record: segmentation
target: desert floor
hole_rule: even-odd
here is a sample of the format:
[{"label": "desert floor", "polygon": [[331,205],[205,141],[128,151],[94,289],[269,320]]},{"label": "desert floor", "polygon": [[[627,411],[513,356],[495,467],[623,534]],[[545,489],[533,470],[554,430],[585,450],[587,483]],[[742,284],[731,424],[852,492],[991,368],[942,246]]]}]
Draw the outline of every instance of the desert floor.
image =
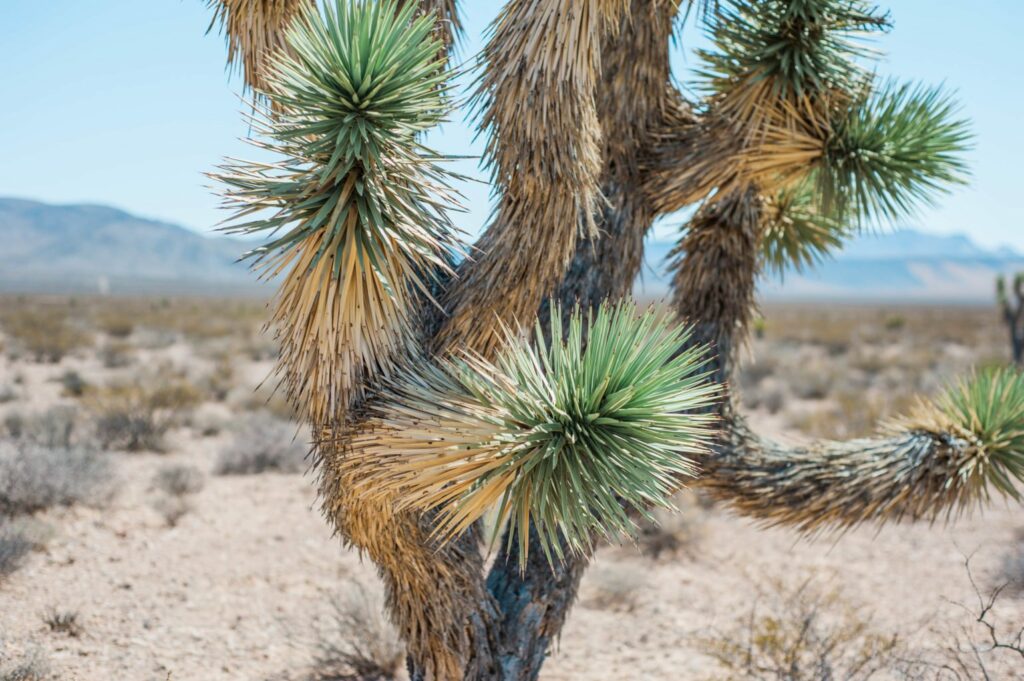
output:
[{"label": "desert floor", "polygon": [[[0,510],[0,679],[149,680],[359,679],[350,665],[356,646],[386,673],[404,674],[389,625],[378,617],[379,585],[372,566],[332,536],[318,509],[313,476],[304,470],[302,432],[289,418],[288,407],[263,384],[273,367],[273,343],[258,333],[263,307],[245,301],[89,300],[0,298],[0,448],[0,461],[28,441],[34,451],[76,451],[80,467],[51,500]],[[667,516],[661,529],[646,528],[638,544],[601,548],[561,637],[543,671],[542,679],[819,679],[830,664],[836,678],[898,679],[958,678],[940,669],[958,657],[969,662],[959,678],[982,678],[976,659],[982,660],[992,679],[1024,679],[1024,658],[1010,651],[989,651],[988,630],[973,620],[980,606],[964,558],[982,595],[1007,582],[988,618],[1007,641],[1024,625],[1024,521],[1019,504],[1000,501],[951,523],[864,526],[841,535],[806,537],[786,528],[764,528],[684,492],[679,515]],[[784,440],[858,436],[972,367],[1007,362],[1008,349],[993,309],[766,306],[736,386],[754,427]],[[42,469],[41,490],[66,472]],[[747,649],[762,671],[740,668]],[[773,670],[795,663],[801,674],[784,677]]]}]

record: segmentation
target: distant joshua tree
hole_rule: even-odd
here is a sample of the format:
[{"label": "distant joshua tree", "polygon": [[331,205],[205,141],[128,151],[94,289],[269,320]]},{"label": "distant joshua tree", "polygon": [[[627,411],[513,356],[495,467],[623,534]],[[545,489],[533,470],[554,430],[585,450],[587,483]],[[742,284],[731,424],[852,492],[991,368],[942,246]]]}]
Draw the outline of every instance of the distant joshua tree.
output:
[{"label": "distant joshua tree", "polygon": [[1009,331],[1013,362],[1019,366],[1024,366],[1024,272],[1014,275],[1012,291],[1008,290],[1006,279],[1001,274],[997,279],[996,285],[997,293],[997,301],[1000,306],[1004,321]]},{"label": "distant joshua tree", "polygon": [[[748,516],[809,531],[954,513],[999,492],[1016,498],[1015,481],[1024,476],[1024,378],[1010,370],[971,376],[868,439],[783,448],[751,431],[727,389],[755,312],[755,283],[761,270],[806,265],[838,247],[863,225],[899,219],[966,175],[961,158],[970,136],[950,97],[939,89],[875,79],[864,37],[889,28],[888,18],[862,0],[731,0],[693,5],[680,0],[509,0],[491,29],[477,65],[475,104],[498,205],[476,245],[463,245],[449,215],[456,198],[441,156],[423,145],[423,134],[450,114],[454,47],[461,30],[455,1],[283,0],[210,0],[254,97],[254,144],[273,159],[258,162],[228,161],[214,174],[237,218],[229,230],[269,237],[250,257],[265,276],[282,278],[270,321],[280,343],[279,373],[289,396],[312,426],[324,512],[345,540],[375,562],[386,585],[388,608],[406,643],[413,679],[534,679],[562,626],[597,540],[617,537],[688,481]],[[672,315],[637,311],[627,301],[640,266],[644,239],[656,217],[696,205],[673,257]],[[712,40],[701,59],[693,98],[674,86],[668,66],[671,37],[686,17],[700,22]],[[493,509],[499,523],[498,559],[486,569],[480,518]]]}]

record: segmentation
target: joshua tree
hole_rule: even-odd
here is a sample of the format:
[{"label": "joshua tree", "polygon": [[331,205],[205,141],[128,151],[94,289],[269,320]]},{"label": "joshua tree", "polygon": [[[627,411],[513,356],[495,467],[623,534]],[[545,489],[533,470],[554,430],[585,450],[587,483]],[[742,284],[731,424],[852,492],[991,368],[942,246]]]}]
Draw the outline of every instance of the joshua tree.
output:
[{"label": "joshua tree", "polygon": [[1012,292],[1013,300],[1011,300],[1005,278],[1001,274],[997,279],[996,285],[997,293],[997,301],[1000,306],[1004,321],[1009,331],[1013,362],[1020,366],[1024,366],[1024,273],[1019,273],[1014,277]]},{"label": "joshua tree", "polygon": [[[265,163],[229,161],[215,174],[237,218],[230,230],[271,236],[251,257],[265,275],[283,277],[270,322],[280,342],[279,370],[285,390],[312,427],[324,512],[341,536],[375,562],[387,588],[388,610],[406,640],[412,677],[419,679],[536,679],[551,640],[558,635],[597,539],[617,535],[688,480],[748,516],[810,531],[955,513],[996,491],[1016,497],[1015,482],[1024,476],[1024,378],[1007,371],[970,377],[868,439],[784,449],[748,429],[727,388],[755,310],[755,284],[761,270],[811,263],[864,225],[900,218],[966,174],[959,158],[970,139],[951,99],[939,89],[879,80],[870,74],[865,35],[888,28],[888,18],[860,0],[730,0],[693,6],[682,0],[508,0],[479,59],[475,101],[498,206],[475,246],[463,246],[448,216],[454,197],[442,158],[422,144],[422,133],[450,113],[451,51],[461,31],[454,0],[325,0],[220,0],[213,3],[254,95],[256,145],[277,158]],[[641,263],[643,240],[655,217],[696,205],[674,255],[672,314],[635,312],[626,301]],[[674,86],[668,67],[673,30],[688,16],[701,22],[711,37],[693,100]],[[486,572],[480,518],[492,508],[499,519],[498,557]]]}]

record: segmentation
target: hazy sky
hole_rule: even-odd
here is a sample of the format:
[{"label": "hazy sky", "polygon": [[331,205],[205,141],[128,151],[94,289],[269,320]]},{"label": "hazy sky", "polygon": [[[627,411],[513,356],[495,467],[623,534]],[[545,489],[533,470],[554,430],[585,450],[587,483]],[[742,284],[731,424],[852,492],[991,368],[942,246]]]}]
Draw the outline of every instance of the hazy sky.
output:
[{"label": "hazy sky", "polygon": [[[88,202],[110,204],[138,214],[206,231],[224,217],[202,174],[224,157],[252,155],[241,139],[248,132],[240,116],[240,79],[224,71],[224,43],[219,35],[205,34],[211,16],[204,0],[1,0],[0,17],[0,196],[18,196],[59,203]],[[970,187],[957,189],[909,225],[937,233],[965,232],[987,247],[1009,244],[1024,251],[1024,207],[1021,166],[1024,155],[1024,57],[1019,46],[1019,31],[1024,22],[1024,4],[1016,0],[976,0],[970,3],[929,0],[889,0],[895,29],[876,42],[888,54],[878,70],[885,74],[946,84],[958,91],[965,116],[972,119],[977,140],[969,159],[974,174]],[[482,31],[498,9],[493,0],[462,1],[468,31],[460,53],[465,59],[479,50]],[[445,125],[431,140],[436,147],[453,154],[479,155],[480,141],[472,142],[472,130],[460,120]],[[488,214],[488,189],[479,183],[465,188],[470,212],[458,220],[468,232],[477,232]],[[677,77],[695,62],[688,52],[701,39],[690,29],[675,57]],[[659,227],[659,234],[671,234],[680,220],[669,218]],[[486,179],[473,162],[464,162],[458,169]]]}]

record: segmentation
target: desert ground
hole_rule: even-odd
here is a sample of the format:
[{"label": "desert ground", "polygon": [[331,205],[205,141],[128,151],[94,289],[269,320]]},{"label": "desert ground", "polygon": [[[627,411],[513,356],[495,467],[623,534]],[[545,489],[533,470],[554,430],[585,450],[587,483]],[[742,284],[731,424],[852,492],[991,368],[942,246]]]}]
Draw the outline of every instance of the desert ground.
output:
[{"label": "desert ground", "polygon": [[[115,299],[0,297],[0,681],[44,679],[154,681],[403,679],[403,653],[380,609],[380,586],[372,566],[334,537],[318,510],[314,478],[305,461],[304,433],[273,384],[274,341],[259,330],[266,311],[258,300]],[[544,681],[579,679],[1024,679],[1024,656],[992,642],[1012,643],[1024,624],[1024,517],[1020,504],[995,498],[987,508],[947,522],[862,527],[844,534],[806,537],[786,528],[765,528],[685,491],[676,514],[664,514],[661,527],[643,526],[637,541],[600,549],[567,624],[542,673]],[[1009,348],[994,308],[765,305],[735,387],[755,427],[783,440],[864,437],[881,421],[975,367],[1008,362]],[[991,592],[1004,585],[988,611]]]}]

